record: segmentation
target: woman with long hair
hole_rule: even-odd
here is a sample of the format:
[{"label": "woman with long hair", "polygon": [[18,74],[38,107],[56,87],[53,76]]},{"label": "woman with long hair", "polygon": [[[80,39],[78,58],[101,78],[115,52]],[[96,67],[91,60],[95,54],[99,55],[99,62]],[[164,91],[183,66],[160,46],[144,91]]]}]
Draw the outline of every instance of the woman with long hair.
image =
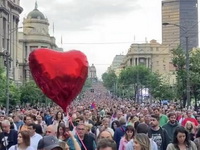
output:
[{"label": "woman with long hair", "polygon": [[139,133],[135,135],[134,142],[134,147],[133,145],[134,149],[135,150],[151,150],[151,146],[149,136],[148,138],[147,134],[141,133]]},{"label": "woman with long hair", "polygon": [[187,121],[185,125],[185,129],[186,129],[189,135],[189,139],[193,141],[194,141],[195,133],[195,129],[194,125],[191,121]]},{"label": "woman with long hair", "polygon": [[128,125],[125,130],[125,135],[121,138],[119,146],[119,150],[125,150],[126,144],[132,139],[133,139],[135,132],[134,127],[132,125]]},{"label": "woman with long hair", "polygon": [[114,132],[116,129],[116,128],[120,127],[120,124],[118,120],[114,120],[111,124],[111,128],[112,128]]},{"label": "woman with long hair", "polygon": [[57,128],[57,138],[62,141],[64,141],[69,137],[66,137],[66,133],[65,135],[66,131],[66,128],[64,123],[60,123]]},{"label": "woman with long hair", "polygon": [[30,146],[30,136],[28,131],[21,131],[18,133],[18,137],[17,141],[18,139],[18,144],[10,147],[9,150],[34,150],[34,148]]},{"label": "woman with long hair", "polygon": [[194,142],[192,142],[189,138],[188,132],[187,131],[184,127],[180,126],[176,128],[174,132],[173,139],[172,143],[168,144],[167,149],[168,150],[197,150],[197,148]]},{"label": "woman with long hair", "polygon": [[57,126],[55,127],[57,128],[60,123],[64,123],[66,126],[66,122],[62,119],[64,118],[64,114],[60,111],[58,111],[55,116],[55,120],[53,121],[53,125]]}]

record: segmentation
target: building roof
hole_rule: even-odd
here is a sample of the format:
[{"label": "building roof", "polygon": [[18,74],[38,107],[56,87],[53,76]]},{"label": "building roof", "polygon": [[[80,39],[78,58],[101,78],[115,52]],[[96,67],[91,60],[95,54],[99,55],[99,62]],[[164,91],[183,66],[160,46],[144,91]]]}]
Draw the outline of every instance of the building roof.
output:
[{"label": "building roof", "polygon": [[43,13],[38,10],[38,6],[36,1],[35,5],[35,9],[28,14],[27,18],[30,19],[39,19],[43,20],[44,19],[45,21],[45,17]]}]

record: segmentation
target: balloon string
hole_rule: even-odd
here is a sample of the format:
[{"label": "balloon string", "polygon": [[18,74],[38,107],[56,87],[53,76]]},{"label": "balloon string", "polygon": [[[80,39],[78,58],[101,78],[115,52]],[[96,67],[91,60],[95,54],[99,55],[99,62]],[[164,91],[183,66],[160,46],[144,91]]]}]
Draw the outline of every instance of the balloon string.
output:
[{"label": "balloon string", "polygon": [[[69,118],[70,122],[73,127],[73,129],[75,129],[76,134],[78,137],[78,138],[83,146],[85,150],[87,150],[86,146],[85,145],[81,139],[79,135],[76,130],[71,118]],[[67,111],[66,112],[67,114]]]}]

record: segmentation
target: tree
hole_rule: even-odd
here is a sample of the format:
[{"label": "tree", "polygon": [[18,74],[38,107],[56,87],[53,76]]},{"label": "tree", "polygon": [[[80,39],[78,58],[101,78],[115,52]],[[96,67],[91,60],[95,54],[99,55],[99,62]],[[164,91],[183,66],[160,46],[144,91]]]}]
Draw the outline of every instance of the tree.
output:
[{"label": "tree", "polygon": [[[148,88],[149,90],[149,91],[154,98],[159,99],[167,98],[168,96],[168,100],[170,98],[168,93],[161,91],[165,89],[161,89],[162,83],[162,80],[159,74],[153,72],[149,69],[142,65],[139,66],[129,67],[128,67],[121,72],[119,78],[119,87],[125,87],[130,90],[130,88],[131,86],[133,90],[135,90],[134,94],[136,100],[136,96],[139,90],[139,89]],[[163,83],[163,87],[165,85],[167,88],[167,84],[164,84]]]},{"label": "tree", "polygon": [[186,99],[187,101],[186,92],[186,83],[187,75],[185,67],[186,65],[186,59],[185,54],[181,47],[179,46],[177,49],[173,49],[172,52],[173,56],[172,60],[173,64],[176,68],[176,72],[177,88],[177,98],[180,99],[182,106],[185,107],[186,105]]},{"label": "tree", "polygon": [[194,97],[195,101],[195,108],[197,108],[197,102],[200,98],[200,58],[199,60],[200,56],[200,49],[198,49],[194,50],[191,54],[190,63],[191,61],[190,70],[190,81],[192,93]]},{"label": "tree", "polygon": [[108,90],[114,90],[114,88],[116,84],[117,81],[117,77],[115,73],[113,72],[115,71],[109,71],[108,73],[104,73],[102,76],[103,84]]},{"label": "tree", "polygon": [[[9,81],[9,103],[10,105],[14,105],[19,104],[20,91],[18,87],[15,85],[14,81],[10,80]],[[0,68],[0,90],[1,88],[0,93],[0,103],[4,105],[5,107],[6,103],[6,87],[7,89],[6,83],[7,85],[6,80],[6,74],[4,69],[2,68]]]},{"label": "tree", "polygon": [[30,81],[26,83],[22,86],[21,87],[21,94],[20,99],[21,103],[28,103],[35,104],[39,102],[41,103],[45,103],[46,97],[42,92],[37,86],[34,81]]}]

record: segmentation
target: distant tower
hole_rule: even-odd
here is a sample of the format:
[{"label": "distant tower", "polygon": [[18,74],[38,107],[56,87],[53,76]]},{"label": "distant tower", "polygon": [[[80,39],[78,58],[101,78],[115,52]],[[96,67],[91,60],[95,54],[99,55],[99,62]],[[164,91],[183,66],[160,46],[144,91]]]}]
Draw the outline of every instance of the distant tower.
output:
[{"label": "distant tower", "polygon": [[97,81],[96,68],[93,63],[92,66],[89,67],[88,76],[88,78],[92,80],[93,82]]},{"label": "distant tower", "polygon": [[190,50],[194,47],[198,47],[198,9],[197,0],[163,0],[162,3],[162,23],[167,23],[174,24],[176,25],[170,25],[162,26],[162,43],[165,45],[169,46],[169,48],[176,48],[180,44],[185,51],[186,47],[186,41],[185,37],[188,36],[189,41],[188,46]]}]

